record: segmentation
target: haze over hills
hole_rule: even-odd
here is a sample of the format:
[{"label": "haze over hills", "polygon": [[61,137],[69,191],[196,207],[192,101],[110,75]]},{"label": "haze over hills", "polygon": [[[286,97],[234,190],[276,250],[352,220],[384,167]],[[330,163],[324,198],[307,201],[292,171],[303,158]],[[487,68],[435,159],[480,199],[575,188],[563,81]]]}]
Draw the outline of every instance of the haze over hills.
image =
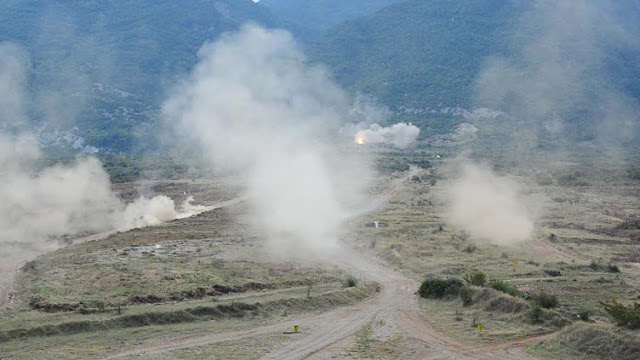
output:
[{"label": "haze over hills", "polygon": [[[29,117],[55,135],[43,138],[45,143],[56,143],[63,136],[83,137],[85,145],[115,152],[141,152],[157,147],[148,134],[155,133],[159,108],[167,89],[195,65],[199,47],[248,21],[268,27],[287,29],[304,42],[310,61],[325,64],[338,82],[353,94],[361,93],[390,108],[393,120],[411,121],[421,127],[423,136],[449,133],[466,118],[460,114],[481,106],[521,117],[537,117],[540,123],[561,117],[565,131],[580,140],[592,140],[598,130],[591,119],[633,114],[640,98],[640,21],[640,4],[634,0],[596,3],[577,1],[563,8],[551,9],[551,2],[485,0],[471,1],[432,0],[316,1],[262,0],[257,4],[250,0],[122,1],[27,1],[7,0],[0,3],[0,41],[14,42],[25,49],[31,59],[28,77]],[[638,126],[618,127],[621,133],[638,133]],[[67,130],[77,126],[73,133],[55,134],[55,129]],[[603,114],[601,108],[616,108],[613,113]],[[561,81],[544,81],[562,74]],[[550,89],[536,84],[551,84]]]},{"label": "haze over hills", "polygon": [[275,14],[280,17],[298,25],[303,28],[309,31],[302,36],[313,38],[319,36],[332,27],[342,22],[358,18],[372,13],[388,5],[399,2],[401,0],[351,0],[347,1],[343,0],[260,0],[259,4],[268,8]]},{"label": "haze over hills", "polygon": [[7,0],[0,3],[0,42],[8,41],[20,45],[28,54],[30,65],[27,91],[31,97],[30,116],[36,122],[49,124],[48,128],[66,129],[75,124],[79,129],[79,133],[91,145],[116,151],[130,151],[144,148],[136,139],[145,136],[141,123],[152,121],[167,87],[181,75],[189,71],[197,61],[197,51],[205,42],[213,40],[223,33],[237,28],[246,22],[254,22],[267,27],[287,28],[286,24],[277,20],[266,8],[257,6],[251,0],[181,1],[154,0],[109,2],[94,0],[78,2],[69,0],[53,1],[29,0],[25,1]]},{"label": "haze over hills", "polygon": [[[338,25],[313,44],[309,52],[315,61],[327,64],[341,84],[352,91],[371,95],[406,119],[411,119],[432,133],[447,132],[461,120],[461,116],[451,116],[450,108],[484,106],[522,116],[531,116],[534,108],[540,109],[539,118],[559,116],[576,125],[571,130],[581,139],[591,139],[597,130],[588,124],[589,119],[602,116],[597,108],[616,105],[607,103],[621,98],[630,114],[640,98],[640,88],[637,80],[640,76],[640,32],[637,24],[640,8],[637,1],[594,2],[504,1],[498,0],[464,1],[436,0],[432,1],[408,0],[385,8],[372,15]],[[501,94],[491,99],[490,93]]]}]

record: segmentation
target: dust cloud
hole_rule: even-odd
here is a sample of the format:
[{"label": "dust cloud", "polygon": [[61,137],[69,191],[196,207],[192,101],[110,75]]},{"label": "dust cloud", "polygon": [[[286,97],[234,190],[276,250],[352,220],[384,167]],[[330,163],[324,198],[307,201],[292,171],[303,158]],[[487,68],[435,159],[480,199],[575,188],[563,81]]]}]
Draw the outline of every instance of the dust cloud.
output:
[{"label": "dust cloud", "polygon": [[347,151],[338,134],[343,123],[352,119],[350,112],[353,102],[331,79],[323,67],[308,65],[302,51],[287,31],[267,30],[255,25],[246,25],[237,32],[225,34],[217,41],[203,46],[199,52],[199,63],[185,81],[177,86],[163,107],[165,116],[179,134],[199,146],[217,171],[230,171],[240,175],[246,187],[254,225],[267,234],[269,245],[279,253],[302,254],[329,252],[338,246],[337,229],[347,215],[349,206],[361,199],[370,178],[371,171],[366,156]]},{"label": "dust cloud", "polygon": [[511,245],[525,241],[531,237],[534,226],[531,213],[522,198],[518,184],[511,179],[494,174],[487,166],[467,162],[463,164],[460,178],[456,179],[447,190],[448,209],[446,217],[450,224],[468,233],[472,239],[500,245]]},{"label": "dust cloud", "polygon": [[[142,197],[129,204],[124,204],[112,190],[109,177],[99,160],[93,157],[79,157],[70,163],[48,166],[36,138],[30,133],[28,120],[24,110],[26,99],[25,85],[28,69],[28,55],[19,46],[3,42],[0,46],[0,200],[0,259],[3,271],[44,250],[58,247],[63,240],[86,234],[113,231],[120,231],[157,224],[184,216],[184,212],[179,212],[171,199],[165,196],[157,196],[150,199]],[[205,209],[186,203],[182,205],[188,214],[192,214]]]}]

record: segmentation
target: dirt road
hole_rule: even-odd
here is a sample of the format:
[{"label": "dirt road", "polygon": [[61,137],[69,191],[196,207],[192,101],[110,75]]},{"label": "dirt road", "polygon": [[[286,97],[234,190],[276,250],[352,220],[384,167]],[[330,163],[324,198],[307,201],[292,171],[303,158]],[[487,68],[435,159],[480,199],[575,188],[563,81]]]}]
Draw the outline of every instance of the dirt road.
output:
[{"label": "dirt road", "polygon": [[[302,330],[302,334],[291,337],[289,341],[278,345],[265,359],[333,359],[339,352],[342,344],[352,338],[361,330],[371,324],[375,324],[374,332],[382,339],[397,335],[418,340],[427,345],[429,350],[422,358],[431,359],[525,359],[530,357],[522,351],[523,346],[546,339],[551,335],[544,335],[487,345],[474,345],[451,337],[437,330],[421,310],[415,293],[420,285],[417,281],[391,269],[372,256],[355,252],[347,244],[342,244],[342,248],[326,260],[347,272],[368,280],[377,282],[381,288],[380,293],[375,297],[355,305],[342,308],[316,315],[312,315],[240,331],[233,331],[177,340],[170,343],[150,343],[107,357],[111,359],[139,355],[152,355],[168,351],[190,348],[250,337],[281,333],[298,324]],[[394,180],[382,199],[374,202],[376,208],[380,206],[401,189],[404,178]],[[361,215],[375,209],[368,207],[353,215]]]},{"label": "dirt road", "polygon": [[377,331],[384,337],[400,334],[407,338],[412,338],[423,342],[429,347],[429,352],[424,354],[425,359],[524,359],[529,358],[520,347],[549,338],[550,334],[488,345],[474,345],[453,338],[437,330],[424,314],[420,310],[415,292],[418,286],[418,282],[388,268],[376,260],[344,248],[331,261],[346,271],[377,282],[381,285],[381,292],[373,298],[358,304],[315,315],[303,317],[240,331],[234,331],[178,340],[168,343],[151,343],[110,356],[108,359],[112,359],[144,354],[150,356],[168,351],[190,348],[256,336],[281,333],[299,324],[303,333],[293,337],[264,358],[269,359],[328,359],[335,355],[339,343],[353,336],[362,329],[370,324],[383,324]]}]

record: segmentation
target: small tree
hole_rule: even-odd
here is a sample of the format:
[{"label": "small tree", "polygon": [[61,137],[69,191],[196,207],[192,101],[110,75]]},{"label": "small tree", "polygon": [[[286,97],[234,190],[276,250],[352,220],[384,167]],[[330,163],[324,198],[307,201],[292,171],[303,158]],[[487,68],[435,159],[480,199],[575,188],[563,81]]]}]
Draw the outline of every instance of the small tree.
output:
[{"label": "small tree", "polygon": [[631,306],[627,307],[615,300],[608,304],[601,302],[601,304],[607,312],[616,322],[619,326],[623,326],[632,329],[640,329],[640,303],[634,302]]},{"label": "small tree", "polygon": [[559,302],[556,296],[551,294],[546,293],[542,291],[541,291],[532,298],[533,302],[538,305],[546,309],[554,308],[558,306]]},{"label": "small tree", "polygon": [[474,293],[472,289],[468,287],[463,287],[459,292],[460,297],[465,307],[471,305],[473,301],[473,293]]},{"label": "small tree", "polygon": [[486,282],[486,275],[482,272],[478,271],[470,274],[468,274],[464,276],[464,280],[468,282],[469,284],[477,286],[484,286]]}]

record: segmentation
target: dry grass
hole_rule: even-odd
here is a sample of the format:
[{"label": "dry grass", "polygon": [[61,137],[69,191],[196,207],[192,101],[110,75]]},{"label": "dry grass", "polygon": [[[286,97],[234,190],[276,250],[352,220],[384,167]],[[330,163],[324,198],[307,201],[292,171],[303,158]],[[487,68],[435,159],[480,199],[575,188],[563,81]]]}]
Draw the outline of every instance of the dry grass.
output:
[{"label": "dry grass", "polygon": [[587,359],[604,359],[633,360],[637,359],[640,352],[640,343],[637,333],[628,332],[609,325],[599,325],[593,324],[577,323],[560,331],[554,339],[538,346],[535,350],[542,354],[556,356],[560,356],[564,358]]}]

